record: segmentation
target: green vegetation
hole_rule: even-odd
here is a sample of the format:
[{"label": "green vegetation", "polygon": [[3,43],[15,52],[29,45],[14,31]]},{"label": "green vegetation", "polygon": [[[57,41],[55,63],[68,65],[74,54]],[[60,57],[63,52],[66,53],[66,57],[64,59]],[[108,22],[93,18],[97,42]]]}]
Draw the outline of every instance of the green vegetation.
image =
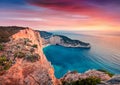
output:
[{"label": "green vegetation", "polygon": [[[23,59],[28,61],[29,62],[34,62],[39,60],[39,55],[34,53],[35,52],[35,48],[37,48],[37,45],[36,44],[32,45],[33,46],[29,49],[31,50],[27,50],[29,51],[24,53],[25,52],[20,50],[18,51],[14,54],[14,59],[17,58],[23,58]],[[29,44],[26,42],[30,42],[29,39],[25,38],[25,44]],[[20,49],[20,46],[18,44],[17,48]]]},{"label": "green vegetation", "polygon": [[38,61],[40,57],[38,54],[33,54],[35,55],[32,54],[30,55],[26,55],[25,59],[28,61],[33,62]]},{"label": "green vegetation", "polygon": [[32,45],[33,48],[37,48],[38,47],[37,44]]},{"label": "green vegetation", "polygon": [[2,52],[3,48],[3,45],[0,44],[0,49]]},{"label": "green vegetation", "polygon": [[33,42],[27,38],[24,38],[24,43],[26,46],[27,42]]},{"label": "green vegetation", "polygon": [[30,62],[34,62],[39,60],[39,55],[37,54],[26,54],[22,52],[18,52],[14,54],[14,59],[17,58],[22,58]]},{"label": "green vegetation", "polygon": [[109,72],[109,71],[102,69],[98,69],[98,71],[104,72],[104,73],[109,75],[111,78],[114,74]]},{"label": "green vegetation", "polygon": [[7,58],[5,55],[1,55],[3,56],[0,56],[0,71],[7,70],[12,66],[12,61],[8,59]]},{"label": "green vegetation", "polygon": [[63,84],[61,85],[95,85],[100,83],[101,81],[101,79],[96,77],[91,77],[84,79],[80,79],[77,81],[70,82],[70,83],[65,81],[61,83]]},{"label": "green vegetation", "polygon": [[25,57],[25,53],[21,52],[18,52],[14,54],[14,58],[17,58],[15,57],[20,58],[24,58]]}]

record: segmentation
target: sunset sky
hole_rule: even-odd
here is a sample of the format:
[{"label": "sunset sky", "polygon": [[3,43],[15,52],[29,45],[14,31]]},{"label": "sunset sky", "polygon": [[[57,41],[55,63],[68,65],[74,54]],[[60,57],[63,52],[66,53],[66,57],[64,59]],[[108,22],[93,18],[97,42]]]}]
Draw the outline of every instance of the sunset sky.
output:
[{"label": "sunset sky", "polygon": [[120,0],[0,0],[0,25],[3,26],[11,26],[13,25],[18,26],[22,26],[29,27],[40,30],[111,30],[120,31]]}]

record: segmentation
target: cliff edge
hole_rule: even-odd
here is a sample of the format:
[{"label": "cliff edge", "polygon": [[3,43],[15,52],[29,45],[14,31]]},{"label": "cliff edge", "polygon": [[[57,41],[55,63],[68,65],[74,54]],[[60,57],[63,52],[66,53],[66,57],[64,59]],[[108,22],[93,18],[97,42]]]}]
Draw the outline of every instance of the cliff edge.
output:
[{"label": "cliff edge", "polygon": [[45,56],[42,51],[42,42],[41,37],[40,37],[38,32],[33,30],[29,28],[15,27],[16,26],[12,27],[0,27],[0,85],[58,85],[59,83],[59,82],[54,76],[54,70],[51,66],[51,65],[47,60]]}]

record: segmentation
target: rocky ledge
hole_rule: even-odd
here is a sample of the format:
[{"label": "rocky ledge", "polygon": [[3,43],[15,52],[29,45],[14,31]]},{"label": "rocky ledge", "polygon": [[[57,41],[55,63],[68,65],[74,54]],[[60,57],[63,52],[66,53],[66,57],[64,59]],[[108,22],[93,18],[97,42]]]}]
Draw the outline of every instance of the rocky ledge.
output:
[{"label": "rocky ledge", "polygon": [[61,35],[57,35],[44,31],[40,31],[40,35],[41,35],[43,41],[43,45],[49,45],[47,44],[54,45],[58,45],[71,48],[79,48],[90,49],[91,47],[89,43],[87,43],[77,40],[73,40],[65,36]]},{"label": "rocky ledge", "polygon": [[62,84],[65,85],[120,85],[120,75],[113,75],[111,76],[108,72],[104,72],[95,70],[89,70],[84,73],[79,73],[75,71],[69,72],[64,75],[61,79]]}]

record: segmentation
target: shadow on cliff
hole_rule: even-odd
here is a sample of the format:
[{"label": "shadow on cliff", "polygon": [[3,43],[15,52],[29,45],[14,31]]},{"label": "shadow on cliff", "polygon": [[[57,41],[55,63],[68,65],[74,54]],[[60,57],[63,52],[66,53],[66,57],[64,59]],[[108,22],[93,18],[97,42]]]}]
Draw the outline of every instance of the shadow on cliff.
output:
[{"label": "shadow on cliff", "polygon": [[0,26],[0,43],[3,42],[8,42],[10,40],[10,36],[11,36],[17,33],[21,30],[26,29],[25,27],[21,27],[13,26],[9,26],[3,27],[5,26]]}]

